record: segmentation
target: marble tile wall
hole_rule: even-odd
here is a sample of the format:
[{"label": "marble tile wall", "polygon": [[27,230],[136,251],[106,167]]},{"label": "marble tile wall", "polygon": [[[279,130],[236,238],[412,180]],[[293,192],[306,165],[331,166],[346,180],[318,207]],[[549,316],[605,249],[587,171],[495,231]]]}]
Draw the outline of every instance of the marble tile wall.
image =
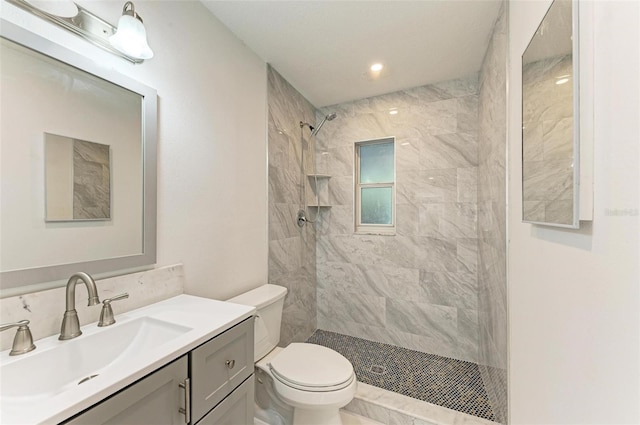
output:
[{"label": "marble tile wall", "polygon": [[569,224],[573,223],[573,111],[572,107],[573,85],[570,79],[566,84],[555,84],[559,75],[572,75],[572,55],[549,58],[530,63],[523,67],[523,98],[525,107],[523,111],[523,214],[526,221]]},{"label": "marble tile wall", "polygon": [[316,228],[309,224],[300,229],[296,223],[296,218],[301,202],[303,184],[308,184],[307,178],[301,175],[302,148],[304,143],[306,169],[311,169],[313,156],[308,154],[309,132],[307,128],[303,128],[304,142],[301,142],[300,121],[315,124],[315,108],[293,87],[269,65],[268,70],[268,177],[269,244],[268,282],[288,288],[283,313],[280,344],[284,346],[292,342],[304,341],[316,330]]},{"label": "marble tile wall", "polygon": [[[118,314],[132,310],[182,294],[184,290],[184,277],[183,266],[180,264],[147,271],[119,276],[111,278],[96,280],[99,297],[103,300],[126,292],[130,297],[113,303],[113,308],[116,318]],[[35,341],[59,333],[66,302],[65,287],[0,299],[0,323],[15,322],[21,320],[30,320],[30,328]],[[76,292],[76,307],[81,325],[98,322],[101,310],[100,306],[87,306],[87,293],[83,285],[78,285]],[[12,343],[15,332],[11,331],[0,332],[0,351],[11,348]]]},{"label": "marble tile wall", "polygon": [[[317,229],[318,328],[452,358],[471,361],[478,361],[477,284],[477,177],[478,75],[323,108],[319,111],[316,120],[332,112],[338,113],[336,119],[324,125],[317,138],[317,172],[329,174],[327,197],[332,207],[322,210]],[[354,234],[353,188],[354,142],[389,137],[396,137],[397,234],[391,236]]]},{"label": "marble tile wall", "polygon": [[109,219],[111,215],[111,174],[110,151],[109,145],[73,139],[73,219]]},{"label": "marble tile wall", "polygon": [[477,299],[479,334],[479,360],[481,375],[495,414],[499,422],[506,423],[507,417],[507,300],[506,277],[506,81],[507,36],[506,4],[503,4],[480,72],[478,154],[478,294]]}]

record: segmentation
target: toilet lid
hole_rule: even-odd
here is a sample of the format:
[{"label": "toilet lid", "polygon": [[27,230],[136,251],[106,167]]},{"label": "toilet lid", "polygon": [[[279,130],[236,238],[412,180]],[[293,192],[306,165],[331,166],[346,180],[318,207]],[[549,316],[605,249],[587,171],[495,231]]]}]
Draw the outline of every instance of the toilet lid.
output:
[{"label": "toilet lid", "polygon": [[304,343],[292,343],[278,354],[270,363],[270,367],[273,373],[279,378],[297,386],[314,388],[325,387],[334,387],[351,381],[353,377],[353,368],[350,362],[345,357],[333,350],[319,345]]}]

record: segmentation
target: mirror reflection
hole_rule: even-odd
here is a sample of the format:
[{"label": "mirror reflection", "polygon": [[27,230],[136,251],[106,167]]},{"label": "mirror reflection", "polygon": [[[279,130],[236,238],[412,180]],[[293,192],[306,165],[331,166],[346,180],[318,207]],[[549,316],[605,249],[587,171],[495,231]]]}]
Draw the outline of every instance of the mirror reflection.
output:
[{"label": "mirror reflection", "polygon": [[[2,151],[0,192],[2,233],[0,267],[2,289],[61,279],[78,269],[94,273],[152,264],[155,259],[155,190],[147,190],[144,186],[155,189],[155,135],[157,99],[155,91],[113,72],[101,69],[70,52],[3,21],[0,48],[2,63],[0,75],[1,93],[0,113],[3,119],[0,142]],[[49,56],[54,51],[60,59]]]},{"label": "mirror reflection", "polygon": [[577,116],[574,95],[575,79],[572,28],[572,1],[555,0],[552,4],[522,57],[523,135],[523,221],[573,227],[577,227],[577,143],[575,123]]},{"label": "mirror reflection", "polygon": [[97,220],[106,220],[110,219],[111,203],[110,147],[106,145],[52,134],[45,134],[45,179],[46,201],[46,221]]}]

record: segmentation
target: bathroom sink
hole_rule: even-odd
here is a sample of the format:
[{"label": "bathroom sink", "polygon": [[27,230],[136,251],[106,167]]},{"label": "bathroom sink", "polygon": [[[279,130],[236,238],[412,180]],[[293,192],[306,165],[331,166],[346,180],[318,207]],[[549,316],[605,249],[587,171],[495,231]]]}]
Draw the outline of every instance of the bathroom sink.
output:
[{"label": "bathroom sink", "polygon": [[36,349],[28,353],[17,356],[9,356],[9,349],[0,353],[0,424],[41,424],[60,423],[98,403],[180,357],[252,315],[255,308],[187,295],[183,294],[166,300],[117,315],[115,324],[105,327],[98,327],[97,322],[81,326],[83,334],[73,339],[60,341],[57,334],[35,341]]},{"label": "bathroom sink", "polygon": [[18,401],[31,401],[52,396],[66,391],[71,387],[81,385],[89,380],[108,374],[122,363],[143,356],[149,351],[189,331],[191,328],[148,317],[142,317],[120,324],[113,325],[100,332],[82,336],[69,341],[61,341],[57,344],[24,359],[0,366],[3,384],[0,388],[0,398]]}]

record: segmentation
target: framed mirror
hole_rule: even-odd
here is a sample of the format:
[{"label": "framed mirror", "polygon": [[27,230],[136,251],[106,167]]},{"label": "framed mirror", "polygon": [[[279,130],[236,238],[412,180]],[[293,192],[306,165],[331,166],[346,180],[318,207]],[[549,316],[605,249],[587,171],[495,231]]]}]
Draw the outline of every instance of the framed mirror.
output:
[{"label": "framed mirror", "polygon": [[114,71],[103,68],[77,54],[2,19],[0,30],[1,67],[0,74],[2,128],[0,142],[0,229],[2,233],[0,263],[0,291],[20,294],[20,287],[66,279],[76,271],[100,274],[138,268],[154,264],[156,259],[156,168],[157,94],[155,90]]},{"label": "framed mirror", "polygon": [[523,222],[570,228],[579,228],[579,121],[578,26],[578,2],[570,0],[554,0],[522,56],[522,146]]}]

